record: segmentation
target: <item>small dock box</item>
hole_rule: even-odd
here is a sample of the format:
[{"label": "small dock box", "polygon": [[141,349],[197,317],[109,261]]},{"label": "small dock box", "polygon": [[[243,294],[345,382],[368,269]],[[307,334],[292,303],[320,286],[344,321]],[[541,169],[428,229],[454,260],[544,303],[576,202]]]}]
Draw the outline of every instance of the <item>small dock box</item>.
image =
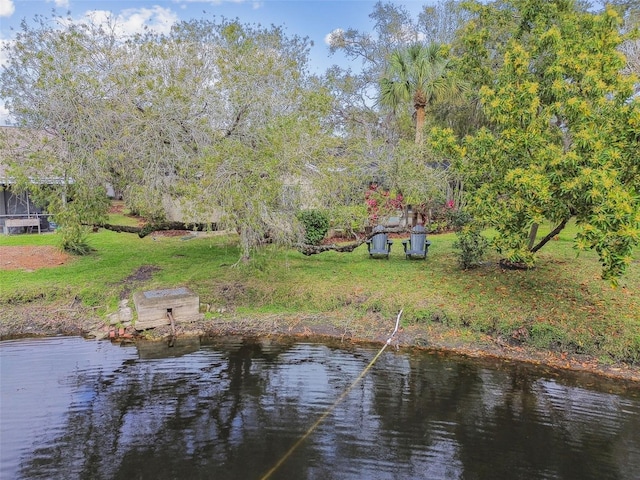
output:
[{"label": "small dock box", "polygon": [[170,324],[169,312],[172,315],[175,323],[195,321],[199,318],[199,297],[186,287],[180,288],[156,290],[134,293],[133,298],[138,317],[135,323],[136,330],[142,330]]}]

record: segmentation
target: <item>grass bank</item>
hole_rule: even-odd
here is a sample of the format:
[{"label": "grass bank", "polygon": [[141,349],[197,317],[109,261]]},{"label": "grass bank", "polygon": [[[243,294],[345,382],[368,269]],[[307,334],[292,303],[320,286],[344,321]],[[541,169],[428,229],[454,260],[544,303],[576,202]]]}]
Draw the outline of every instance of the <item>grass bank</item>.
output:
[{"label": "grass bank", "polygon": [[[504,270],[498,266],[498,256],[490,256],[482,267],[467,271],[459,270],[452,245],[456,234],[430,235],[432,243],[427,261],[406,261],[399,240],[395,240],[390,260],[369,260],[364,244],[352,253],[329,252],[307,257],[296,251],[267,247],[256,255],[249,264],[236,264],[240,254],[236,235],[205,234],[182,237],[139,237],[102,230],[88,236],[95,253],[85,257],[75,257],[64,265],[27,272],[20,270],[0,270],[0,307],[31,302],[78,301],[103,316],[115,311],[120,298],[131,298],[133,291],[186,286],[194,290],[208,309],[204,320],[213,322],[236,318],[272,318],[276,316],[316,315],[343,319],[344,325],[368,325],[372,317],[385,318],[390,325],[401,308],[404,327],[423,329],[425,338],[435,330],[458,342],[472,344],[489,338],[498,343],[533,347],[537,349],[591,355],[604,364],[619,362],[640,365],[640,263],[638,256],[616,289],[600,279],[600,266],[594,252],[582,252],[577,258],[571,239],[575,232],[571,226],[546,246],[533,270]],[[0,238],[0,245],[56,245],[56,234],[18,235]]]}]

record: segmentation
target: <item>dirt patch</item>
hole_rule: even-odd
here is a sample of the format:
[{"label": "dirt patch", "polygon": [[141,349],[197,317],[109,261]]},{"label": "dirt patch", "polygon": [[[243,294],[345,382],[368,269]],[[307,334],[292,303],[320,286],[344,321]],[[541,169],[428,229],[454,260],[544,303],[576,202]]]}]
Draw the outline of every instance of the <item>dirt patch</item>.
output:
[{"label": "dirt patch", "polygon": [[121,300],[127,299],[137,284],[143,282],[150,280],[154,273],[161,270],[159,267],[151,265],[142,265],[133,273],[125,278],[121,283],[124,287],[120,295]]},{"label": "dirt patch", "polygon": [[0,269],[7,270],[22,269],[28,271],[33,271],[42,268],[59,266],[69,262],[72,258],[70,255],[52,246],[0,246]]},{"label": "dirt patch", "polygon": [[141,282],[150,280],[153,274],[154,273],[161,270],[159,267],[151,265],[143,265],[138,268],[135,272],[124,279],[123,283],[127,284],[133,282]]},{"label": "dirt patch", "polygon": [[221,298],[228,304],[232,304],[236,302],[238,298],[242,297],[247,292],[245,287],[242,283],[236,282],[238,283],[230,283],[218,286],[215,291],[216,291],[216,297]]},{"label": "dirt patch", "polygon": [[110,214],[123,214],[125,209],[125,205],[124,202],[120,201],[113,201],[110,206],[108,210],[109,215]]},{"label": "dirt patch", "polygon": [[138,226],[142,226],[146,223],[146,219],[142,217],[137,215],[133,215],[129,213],[126,213],[126,207],[124,201],[113,201],[110,206],[108,210],[108,214],[116,214],[125,215],[125,216],[135,220],[137,222]]}]

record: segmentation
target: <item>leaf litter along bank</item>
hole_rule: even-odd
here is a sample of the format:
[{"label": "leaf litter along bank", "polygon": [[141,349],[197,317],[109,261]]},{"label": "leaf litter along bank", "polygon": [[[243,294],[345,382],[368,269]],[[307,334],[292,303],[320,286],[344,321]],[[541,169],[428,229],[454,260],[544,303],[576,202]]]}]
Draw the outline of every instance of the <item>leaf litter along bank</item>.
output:
[{"label": "leaf litter along bank", "polygon": [[[480,361],[516,363],[533,366],[550,375],[590,375],[619,382],[620,388],[640,391],[640,366],[623,364],[605,365],[590,356],[536,350],[532,348],[502,344],[488,336],[473,343],[466,342],[441,325],[424,326],[410,325],[401,328],[394,337],[391,345],[395,348],[425,350],[474,358]],[[232,316],[179,324],[176,331],[178,337],[183,336],[213,337],[235,335],[254,337],[258,336],[291,337],[307,340],[334,341],[347,345],[361,344],[380,345],[386,341],[393,329],[393,319],[382,318],[378,313],[361,319],[349,319],[316,315],[285,316],[281,315],[264,315],[245,318]],[[96,315],[94,311],[75,302],[68,304],[41,300],[29,304],[9,305],[4,308],[0,325],[0,340],[12,338],[59,335],[71,335],[102,339],[109,335],[103,319]],[[165,326],[135,335],[133,339],[114,338],[113,342],[132,342],[137,337],[159,341],[166,340],[171,334],[170,326]]]}]

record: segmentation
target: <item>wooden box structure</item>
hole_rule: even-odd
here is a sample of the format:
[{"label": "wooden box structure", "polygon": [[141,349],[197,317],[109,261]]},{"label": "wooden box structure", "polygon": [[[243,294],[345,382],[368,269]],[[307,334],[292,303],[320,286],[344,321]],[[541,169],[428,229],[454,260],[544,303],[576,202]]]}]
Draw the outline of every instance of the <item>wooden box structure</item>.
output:
[{"label": "wooden box structure", "polygon": [[180,288],[156,290],[134,293],[133,298],[138,317],[135,323],[136,330],[143,330],[171,324],[170,313],[173,318],[175,323],[194,321],[199,317],[199,297],[189,289],[185,287]]}]

